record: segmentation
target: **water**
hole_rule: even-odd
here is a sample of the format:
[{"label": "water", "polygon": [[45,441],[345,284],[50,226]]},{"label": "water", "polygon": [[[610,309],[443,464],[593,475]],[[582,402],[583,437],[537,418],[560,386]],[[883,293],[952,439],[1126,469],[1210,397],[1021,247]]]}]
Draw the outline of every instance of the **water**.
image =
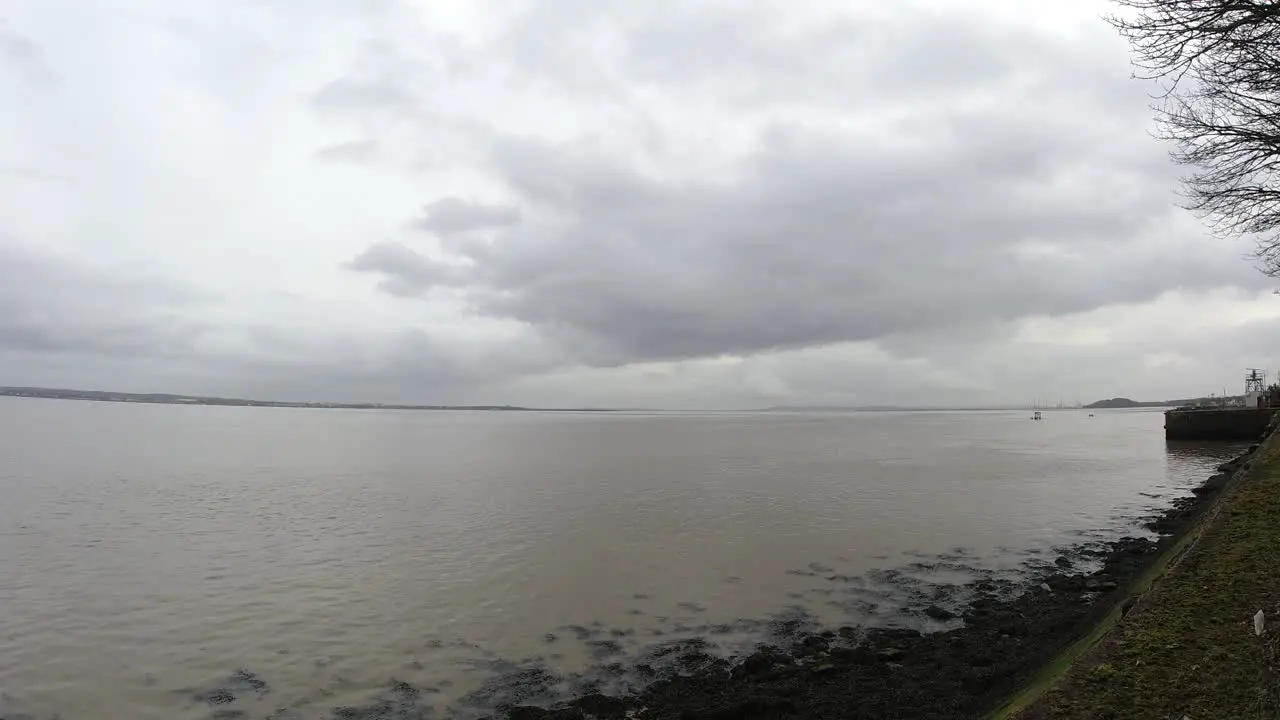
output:
[{"label": "water", "polygon": [[[271,692],[236,703],[251,718],[289,707],[286,717],[328,717],[335,706],[365,703],[394,678],[438,690],[432,702],[453,705],[505,659],[539,656],[556,671],[576,671],[592,663],[580,634],[615,638],[623,650],[800,605],[826,622],[895,622],[892,603],[873,612],[833,601],[832,581],[940,556],[981,568],[1016,568],[1065,544],[1135,532],[1135,518],[1187,491],[1236,449],[1166,446],[1156,412],[1052,412],[1034,423],[1026,412],[813,414],[525,414],[191,407],[0,398],[0,716],[87,718],[207,718],[219,708],[196,696],[244,667],[270,683]],[[734,625],[722,645],[752,641],[756,626]]]}]

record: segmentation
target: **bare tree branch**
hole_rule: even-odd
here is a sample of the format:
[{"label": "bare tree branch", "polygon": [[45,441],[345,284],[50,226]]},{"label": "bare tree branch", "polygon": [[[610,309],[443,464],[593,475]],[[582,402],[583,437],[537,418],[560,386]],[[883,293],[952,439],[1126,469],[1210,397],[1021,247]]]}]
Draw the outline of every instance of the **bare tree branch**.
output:
[{"label": "bare tree branch", "polygon": [[1116,0],[1130,12],[1109,16],[1108,21],[1130,42],[1138,77],[1160,81],[1163,88],[1156,111],[1159,125],[1158,137],[1175,144],[1171,155],[1176,162],[1195,169],[1184,181],[1188,208],[1208,219],[1212,227],[1223,234],[1259,236],[1255,254],[1264,273],[1280,278],[1280,2],[1259,0]]}]

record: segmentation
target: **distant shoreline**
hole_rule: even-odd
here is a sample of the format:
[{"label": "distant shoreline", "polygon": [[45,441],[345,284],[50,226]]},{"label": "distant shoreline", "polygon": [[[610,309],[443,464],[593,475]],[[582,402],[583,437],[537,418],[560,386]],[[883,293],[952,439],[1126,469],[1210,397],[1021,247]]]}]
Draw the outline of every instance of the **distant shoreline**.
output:
[{"label": "distant shoreline", "polygon": [[1069,407],[999,406],[872,406],[775,406],[757,410],[758,412],[777,413],[857,413],[880,412],[967,412],[1028,411],[1039,410],[1043,411],[1078,410],[1083,408],[1073,406]]},{"label": "distant shoreline", "polygon": [[241,407],[275,407],[309,409],[396,410],[435,411],[501,411],[524,412],[571,412],[594,413],[615,412],[611,408],[541,408],[506,405],[431,405],[364,403],[304,402],[278,401],[153,393],[137,393],[33,387],[0,387],[0,397],[21,397],[43,399],[154,404]]},{"label": "distant shoreline", "polygon": [[[331,409],[439,411],[496,411],[574,413],[601,413],[634,411],[663,412],[654,408],[544,407],[506,405],[437,405],[402,403],[357,403],[285,401],[162,393],[142,393],[25,386],[0,386],[0,397],[22,397],[46,399],[156,404],[245,407],[271,407],[313,409]],[[1039,410],[1044,411],[1106,409],[1147,409],[1175,407],[1196,403],[1191,400],[1155,402],[1138,402],[1122,398],[1082,405],[1052,407],[1036,406],[918,406],[877,405],[873,406],[779,406],[734,410],[703,410],[699,412],[804,413],[930,412],[1025,411]]]}]

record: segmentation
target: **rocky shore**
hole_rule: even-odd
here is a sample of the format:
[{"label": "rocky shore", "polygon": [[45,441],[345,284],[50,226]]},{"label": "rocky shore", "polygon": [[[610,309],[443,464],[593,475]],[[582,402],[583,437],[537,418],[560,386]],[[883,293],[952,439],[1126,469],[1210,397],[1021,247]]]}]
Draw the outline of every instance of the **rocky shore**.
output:
[{"label": "rocky shore", "polygon": [[1057,676],[1033,689],[1003,715],[1023,720],[1079,720],[1108,719],[1141,720],[1280,717],[1280,566],[1275,561],[1280,552],[1280,441],[1272,435],[1252,457],[1244,470],[1230,479],[1220,500],[1187,537],[1157,580],[1114,625]]},{"label": "rocky shore", "polygon": [[729,661],[710,652],[704,641],[695,640],[654,647],[633,667],[603,664],[601,674],[641,676],[646,684],[619,697],[585,687],[571,701],[547,703],[563,680],[535,668],[509,674],[487,689],[500,716],[512,720],[647,719],[718,720],[732,718],[977,718],[993,712],[1040,668],[1130,598],[1129,588],[1211,505],[1232,474],[1249,463],[1256,445],[1185,497],[1145,523],[1159,539],[1127,537],[1102,545],[1087,544],[1065,549],[1052,566],[1021,582],[984,578],[952,591],[967,599],[957,615],[944,601],[921,608],[923,615],[954,627],[930,634],[906,629],[845,627],[821,629],[805,618],[775,622],[772,634],[776,642]]}]

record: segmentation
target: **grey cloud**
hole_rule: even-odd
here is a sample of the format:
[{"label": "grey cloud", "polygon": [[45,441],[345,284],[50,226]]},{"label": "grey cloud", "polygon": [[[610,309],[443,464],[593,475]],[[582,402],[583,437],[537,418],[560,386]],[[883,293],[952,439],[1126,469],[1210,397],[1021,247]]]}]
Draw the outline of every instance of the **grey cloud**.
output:
[{"label": "grey cloud", "polygon": [[95,355],[159,355],[188,352],[205,327],[178,317],[174,310],[201,302],[197,295],[163,283],[126,281],[65,261],[0,246],[0,348],[40,353],[77,353]]},{"label": "grey cloud", "polygon": [[249,372],[237,375],[256,377],[244,386],[252,393],[301,397],[322,395],[343,400],[395,397],[395,393],[415,392],[420,397],[438,397],[466,390],[487,377],[491,369],[480,363],[468,364],[458,350],[447,346],[420,330],[404,330],[389,336],[373,353],[367,352],[367,339],[341,332],[301,334],[294,329],[269,327],[248,329],[248,336],[254,343],[272,350],[272,354],[248,360],[242,359],[238,363]]},{"label": "grey cloud", "polygon": [[185,323],[157,324],[153,322],[82,323],[70,322],[51,322],[44,318],[14,315],[0,308],[0,348],[39,353],[71,353],[95,355],[160,357],[191,352],[202,329]]},{"label": "grey cloud", "polygon": [[[577,3],[530,3],[502,37],[499,57],[513,73],[555,89],[588,97],[626,99],[638,89],[698,101],[698,97],[714,96],[717,104],[746,108],[787,105],[860,107],[910,99],[933,101],[973,96],[977,92],[1010,91],[1012,85],[1046,77],[1052,82],[1078,86],[1087,72],[1089,82],[1123,86],[1128,73],[1113,71],[1126,55],[1121,41],[1103,32],[1078,36],[1070,43],[976,15],[973,7],[958,11],[906,0],[891,7],[870,3],[809,3],[805,9],[759,3],[685,3],[669,0],[647,3],[610,6],[608,13]],[[610,36],[610,43],[592,43],[600,35]]]},{"label": "grey cloud", "polygon": [[408,107],[413,100],[398,84],[386,79],[368,80],[346,77],[331,82],[320,89],[311,98],[313,104],[322,109],[394,109]]},{"label": "grey cloud", "polygon": [[25,36],[0,28],[0,66],[8,65],[20,72],[31,85],[39,87],[48,87],[58,84],[59,77],[48,64],[43,50],[39,44]]},{"label": "grey cloud", "polygon": [[[1134,239],[1171,217],[1170,169],[1124,148],[1126,138],[1099,144],[1089,132],[1070,131],[1051,117],[1023,116],[960,117],[916,150],[899,150],[794,128],[768,133],[759,150],[740,165],[731,182],[662,181],[650,178],[618,161],[524,139],[509,139],[494,151],[504,179],[531,205],[565,221],[525,227],[490,244],[458,247],[466,257],[450,280],[465,286],[479,311],[527,323],[575,349],[582,361],[605,365],[655,359],[680,359],[881,338],[959,326],[976,327],[1029,315],[1073,313],[1114,303],[1150,300],[1169,289],[1259,283],[1247,266],[1224,263],[1199,240],[1146,245]],[[442,274],[438,264],[388,257],[376,270],[423,290]],[[1111,182],[1117,193],[1098,191]]]},{"label": "grey cloud", "polygon": [[[38,113],[16,116],[7,129],[35,154],[20,161],[68,181],[37,186],[35,173],[0,169],[0,178],[22,195],[12,222],[69,256],[25,259],[0,236],[0,368],[30,377],[106,387],[125,377],[137,389],[311,399],[518,402],[522,386],[546,405],[621,397],[629,405],[732,404],[744,397],[930,402],[943,391],[977,401],[1054,382],[1106,389],[1118,371],[1138,373],[1147,352],[1193,353],[1200,374],[1214,357],[1234,366],[1239,352],[1261,353],[1273,338],[1256,327],[1247,348],[1224,336],[1080,348],[1020,340],[1014,320],[1148,300],[1171,288],[1258,287],[1264,280],[1174,209],[1175,170],[1143,131],[1149,120],[1144,89],[1129,82],[1123,43],[1104,26],[1039,33],[1025,14],[1006,25],[992,0],[941,14],[935,2],[874,3],[806,0],[776,9],[764,3],[600,0],[521,0],[454,8],[381,0],[373,11],[337,0],[263,0],[258,12],[227,19],[209,1],[175,13],[161,2],[139,4],[138,14],[98,32],[104,13],[68,26],[39,2],[22,11],[59,69],[78,78]],[[20,91],[49,66],[39,45],[11,34],[0,39],[0,82]],[[234,276],[245,297],[188,298],[177,288],[134,281],[147,266],[175,273],[172,282],[208,286]],[[196,265],[180,242],[233,237],[240,251]],[[350,272],[400,303],[331,278],[334,251],[348,253]],[[374,237],[397,225],[403,234],[353,254],[343,238]],[[123,99],[86,136],[74,118],[98,118],[102,93]],[[183,212],[141,213],[128,199],[154,197]],[[91,58],[116,51],[126,72],[104,73]],[[147,100],[180,97],[181,113],[156,113]],[[208,140],[200,157],[183,155],[194,134]],[[321,168],[293,163],[299,153],[334,163]],[[1117,316],[1105,311],[1082,321],[1104,327]],[[183,190],[192,181],[208,187],[198,198]],[[52,113],[68,122],[26,122]]]},{"label": "grey cloud", "polygon": [[424,215],[417,223],[421,229],[442,235],[449,235],[484,229],[504,228],[519,224],[521,217],[519,210],[515,206],[476,203],[455,197],[445,197],[426,206]]},{"label": "grey cloud", "polygon": [[412,327],[369,333],[344,329],[249,326],[239,329],[258,352],[254,354],[207,358],[197,376],[217,378],[218,384],[210,387],[212,393],[293,400],[325,400],[358,402],[501,403],[509,400],[489,394],[489,388],[508,378],[541,371],[564,364],[564,359],[538,338],[528,333],[493,341],[461,343],[435,335],[428,329]]},{"label": "grey cloud", "polygon": [[[1088,186],[1063,187],[1051,168],[1082,168],[1104,180],[1107,149],[1090,161],[1074,143],[1047,144],[1040,130],[995,123],[970,128],[963,139],[937,143],[914,153],[892,153],[793,130],[749,159],[732,183],[657,182],[609,159],[576,157],[571,149],[512,139],[496,151],[505,177],[526,199],[572,220],[567,224],[532,228],[471,250],[461,277],[481,311],[526,322],[577,346],[589,362],[608,364],[647,359],[676,359],[856,340],[1020,317],[1075,312],[1111,303],[1151,299],[1171,287],[1205,287],[1251,281],[1246,267],[1203,264],[1194,247],[1142,249],[1126,239],[1169,213],[1164,171],[1138,177],[1153,189],[1111,203]],[[440,278],[439,266],[388,255],[376,269],[424,287]],[[1019,253],[1027,242],[1045,247],[1042,253]]]},{"label": "grey cloud", "polygon": [[[376,35],[363,41],[349,72],[317,89],[310,97],[313,107],[324,111],[380,114],[393,121],[404,118],[404,114],[418,110],[423,103],[423,73],[430,72],[431,66],[423,63],[420,57],[421,48],[409,50],[381,35]],[[447,40],[429,31],[424,41],[433,45]],[[426,52],[436,51],[435,47],[427,47]]]},{"label": "grey cloud", "polygon": [[316,151],[316,157],[320,159],[342,162],[359,163],[366,163],[376,158],[379,150],[379,146],[376,140],[365,139],[363,140],[354,140],[326,146]]},{"label": "grey cloud", "polygon": [[117,352],[103,352],[95,342],[88,351],[76,346],[37,350],[33,345],[9,346],[0,341],[0,365],[9,384],[18,384],[105,389],[144,392],[166,392],[301,401],[463,403],[485,401],[496,404],[509,399],[485,394],[484,388],[495,379],[540,369],[542,365],[474,354],[431,338],[420,330],[407,330],[394,337],[380,337],[377,352],[370,352],[371,336],[343,333],[326,334],[312,330],[246,327],[238,329],[258,343],[253,354],[222,354],[205,352],[159,353],[151,344]]},{"label": "grey cloud", "polygon": [[[595,365],[752,353],[841,342],[917,337],[940,331],[977,334],[1026,315],[1074,313],[1115,303],[1147,301],[1170,289],[1260,285],[1261,278],[1187,231],[1175,235],[1175,170],[1143,131],[1148,119],[1145,93],[1105,61],[1107,29],[1070,39],[965,16],[846,17],[807,26],[772,21],[760,11],[737,5],[677,12],[669,23],[659,11],[621,12],[614,34],[628,51],[612,70],[648,78],[672,101],[759,98],[828,108],[784,123],[775,116],[743,114],[738,125],[756,129],[756,147],[712,176],[683,173],[677,157],[655,172],[587,143],[555,143],[512,135],[496,141],[491,156],[499,176],[527,209],[519,232],[498,232],[492,242],[455,244],[447,284],[463,288],[478,312],[529,324]],[[441,261],[408,258],[376,267],[401,295],[440,286]],[[595,60],[567,37],[554,64]],[[543,6],[511,33],[537,33]],[[1079,75],[1089,82],[1067,87]]]},{"label": "grey cloud", "polygon": [[0,166],[0,176],[6,177],[28,182],[46,184],[65,183],[67,178],[32,167]]},{"label": "grey cloud", "polygon": [[43,55],[38,45],[34,42],[27,38],[4,30],[0,30],[0,56],[10,63],[27,65],[43,63]]},{"label": "grey cloud", "polygon": [[[67,258],[59,258],[0,244],[0,364],[8,384],[35,384],[143,391],[162,391],[301,400],[463,402],[486,383],[517,374],[540,371],[564,362],[530,333],[489,343],[457,344],[440,339],[419,328],[372,332],[337,329],[201,321],[191,319],[210,298],[159,282],[119,277]],[[368,261],[375,264],[380,259],[373,253]]]},{"label": "grey cloud", "polygon": [[372,245],[347,263],[346,267],[353,271],[379,274],[384,277],[379,286],[389,294],[402,297],[415,296],[435,286],[451,284],[456,274],[443,264],[433,260],[399,242],[383,242]]},{"label": "grey cloud", "polygon": [[[860,15],[858,9],[795,23],[783,7],[684,6],[649,16],[628,33],[622,63],[642,82],[703,87],[732,99],[752,103],[786,101],[826,103],[873,97],[879,102],[904,95],[971,93],[988,83],[1007,80],[1018,65],[1017,56],[1028,57],[1035,49],[1023,33],[996,26],[978,26],[962,15],[936,12],[901,12],[876,16]],[[899,44],[889,38],[907,38]]]}]

